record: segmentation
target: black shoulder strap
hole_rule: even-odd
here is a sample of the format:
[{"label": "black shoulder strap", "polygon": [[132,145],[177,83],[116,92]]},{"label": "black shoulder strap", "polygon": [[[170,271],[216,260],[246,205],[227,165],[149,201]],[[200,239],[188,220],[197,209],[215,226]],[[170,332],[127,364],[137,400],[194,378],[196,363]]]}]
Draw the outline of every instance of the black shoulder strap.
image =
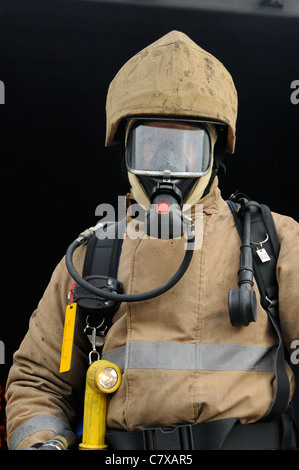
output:
[{"label": "black shoulder strap", "polygon": [[[253,246],[253,260],[255,275],[259,288],[261,296],[261,305],[266,309],[271,304],[278,304],[278,286],[276,274],[276,266],[280,249],[280,244],[272,214],[268,206],[260,204],[258,210],[252,218],[252,225],[251,229]],[[265,249],[268,256],[269,256],[270,260],[265,262],[261,262],[258,253],[259,248]],[[260,241],[261,245],[258,244]]]},{"label": "black shoulder strap", "polygon": [[[278,287],[276,275],[276,266],[280,248],[280,242],[277,233],[272,214],[268,206],[261,204],[254,203],[258,209],[251,217],[251,239],[253,250],[253,263],[255,276],[261,297],[261,304],[266,310],[271,303],[274,305],[278,304]],[[244,212],[242,207],[238,210],[239,206],[232,201],[227,201],[231,209],[235,219],[240,236],[242,239],[243,227],[243,216]],[[263,248],[271,260],[262,262],[258,255],[257,250]]]},{"label": "black shoulder strap", "polygon": [[[103,225],[89,240],[87,245],[83,268],[83,278],[88,282],[99,288],[107,289],[113,292],[121,293],[123,288],[122,283],[117,280],[118,266],[126,222],[125,218],[117,222],[109,222]],[[91,328],[98,327],[97,334],[103,336],[107,328],[109,329],[111,325],[113,314],[119,308],[120,302],[107,300],[91,293],[77,283],[74,289],[74,298],[86,319],[87,326]]]},{"label": "black shoulder strap", "polygon": [[117,278],[119,259],[123,239],[123,235],[126,223],[126,219],[124,218],[119,221],[113,222],[107,222],[104,228],[100,232],[93,235],[89,240],[87,246],[83,269],[83,277],[94,275],[103,275],[111,277],[115,279]]},{"label": "black shoulder strap", "polygon": [[[276,384],[275,396],[272,405],[263,418],[265,420],[277,419],[285,412],[288,406],[290,391],[290,386],[288,377],[285,366],[284,345],[279,323],[278,285],[276,275],[276,265],[280,249],[280,242],[277,233],[272,214],[268,206],[254,203],[260,208],[251,218],[251,241],[256,249],[253,248],[253,263],[254,273],[261,297],[261,305],[265,309],[278,337],[278,342],[275,360]],[[239,206],[232,201],[228,200],[227,202],[234,216],[241,239],[243,227],[242,221],[243,211],[242,206],[239,211]],[[256,252],[261,247],[265,249],[270,260],[263,263]]]}]

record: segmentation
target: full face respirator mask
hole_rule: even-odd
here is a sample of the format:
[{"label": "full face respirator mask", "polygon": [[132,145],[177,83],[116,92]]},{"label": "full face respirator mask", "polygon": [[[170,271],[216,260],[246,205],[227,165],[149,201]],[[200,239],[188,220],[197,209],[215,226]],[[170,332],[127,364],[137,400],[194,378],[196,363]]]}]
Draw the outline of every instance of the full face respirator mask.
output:
[{"label": "full face respirator mask", "polygon": [[186,228],[186,215],[184,211],[190,199],[190,195],[203,179],[206,186],[210,178],[212,162],[212,143],[210,130],[207,124],[199,121],[142,118],[132,120],[127,128],[125,151],[125,161],[128,174],[137,201],[148,209],[145,213],[144,222],[144,232],[151,237],[165,239],[182,237]]}]

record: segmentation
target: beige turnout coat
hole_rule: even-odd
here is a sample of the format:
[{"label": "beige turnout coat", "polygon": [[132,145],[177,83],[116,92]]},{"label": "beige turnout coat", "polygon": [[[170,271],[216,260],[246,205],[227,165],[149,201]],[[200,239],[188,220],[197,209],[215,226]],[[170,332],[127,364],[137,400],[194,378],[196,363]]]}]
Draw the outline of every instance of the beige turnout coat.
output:
[{"label": "beige turnout coat", "polygon": [[[122,303],[106,338],[104,357],[119,363],[123,370],[123,380],[120,388],[111,399],[108,415],[108,427],[131,430],[160,425],[174,426],[181,423],[193,423],[237,416],[244,423],[256,421],[264,415],[272,404],[275,388],[273,353],[277,339],[266,313],[258,303],[257,322],[246,327],[230,325],[228,309],[228,290],[237,287],[240,250],[240,240],[232,214],[227,204],[222,198],[215,179],[210,193],[199,202],[203,205],[203,228],[201,248],[195,250],[190,266],[178,284],[160,297],[137,303]],[[83,331],[84,323],[78,314],[71,372],[60,374],[59,368],[65,309],[68,302],[68,293],[73,282],[62,260],[55,270],[42,299],[30,320],[29,330],[15,355],[7,386],[7,402],[8,435],[11,448],[24,446],[48,439],[62,427],[73,426],[81,411],[90,346]],[[156,240],[125,237],[122,247],[118,279],[123,282],[125,293],[145,292],[164,283],[175,273],[184,255],[186,239]],[[299,306],[299,226],[291,217],[273,214],[281,243],[281,248],[277,268],[279,291],[281,327],[286,346],[292,354],[291,343],[299,338],[298,310]],[[75,253],[75,265],[81,273],[86,248],[81,246]],[[291,372],[288,368],[292,395],[294,386]],[[200,206],[196,212],[196,221],[201,215]],[[259,295],[255,284],[257,299]]]}]

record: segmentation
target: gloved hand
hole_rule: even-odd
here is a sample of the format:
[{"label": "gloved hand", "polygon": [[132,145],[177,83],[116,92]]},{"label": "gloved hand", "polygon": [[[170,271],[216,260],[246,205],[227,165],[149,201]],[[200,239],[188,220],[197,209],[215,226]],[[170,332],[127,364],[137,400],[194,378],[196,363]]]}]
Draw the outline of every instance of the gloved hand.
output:
[{"label": "gloved hand", "polygon": [[76,443],[76,434],[75,434],[71,431],[65,430],[60,434],[55,436],[51,439],[44,443],[37,443],[32,446],[28,448],[20,449],[23,450],[67,450]]}]

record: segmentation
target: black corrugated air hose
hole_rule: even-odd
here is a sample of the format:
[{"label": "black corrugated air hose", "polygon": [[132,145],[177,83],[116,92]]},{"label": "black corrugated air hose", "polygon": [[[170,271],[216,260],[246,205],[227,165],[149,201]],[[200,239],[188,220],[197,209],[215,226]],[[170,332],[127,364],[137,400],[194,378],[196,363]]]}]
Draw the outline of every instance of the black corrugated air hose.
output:
[{"label": "black corrugated air hose", "polygon": [[[95,231],[95,228],[88,229],[75,240],[70,245],[67,250],[65,259],[67,268],[73,279],[83,288],[95,295],[102,298],[119,302],[135,302],[147,300],[159,296],[172,288],[182,277],[188,268],[190,264],[193,255],[195,242],[195,235],[192,220],[192,224],[187,229],[188,231],[187,246],[185,255],[181,264],[176,273],[164,284],[152,290],[143,293],[131,294],[119,294],[100,289],[90,284],[79,275],[74,266],[72,260],[74,252],[80,245],[85,243]],[[90,229],[90,233],[86,234]]]}]

